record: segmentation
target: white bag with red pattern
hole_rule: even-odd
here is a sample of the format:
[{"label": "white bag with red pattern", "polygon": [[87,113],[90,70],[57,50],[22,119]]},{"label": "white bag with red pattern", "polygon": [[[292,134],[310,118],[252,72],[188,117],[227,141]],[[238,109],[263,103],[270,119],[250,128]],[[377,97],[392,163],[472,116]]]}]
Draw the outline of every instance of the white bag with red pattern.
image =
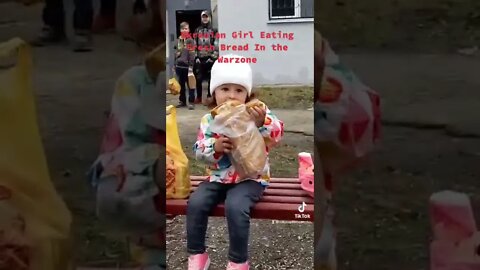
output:
[{"label": "white bag with red pattern", "polygon": [[315,133],[316,141],[322,143],[332,143],[352,158],[359,158],[363,157],[372,150],[377,143],[380,136],[381,123],[380,98],[377,93],[362,83],[353,72],[341,64],[337,56],[331,49],[327,42],[324,39],[323,50],[326,65],[320,94],[315,106]]}]

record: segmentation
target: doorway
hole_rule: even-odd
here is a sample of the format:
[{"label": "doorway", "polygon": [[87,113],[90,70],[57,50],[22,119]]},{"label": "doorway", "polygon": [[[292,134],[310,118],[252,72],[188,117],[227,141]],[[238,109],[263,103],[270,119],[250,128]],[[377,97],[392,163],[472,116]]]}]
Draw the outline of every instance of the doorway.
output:
[{"label": "doorway", "polygon": [[180,37],[180,23],[185,22],[189,24],[190,29],[190,33],[193,34],[197,27],[201,26],[201,12],[204,10],[177,10],[176,13],[176,27],[175,25],[176,33],[176,38]]}]

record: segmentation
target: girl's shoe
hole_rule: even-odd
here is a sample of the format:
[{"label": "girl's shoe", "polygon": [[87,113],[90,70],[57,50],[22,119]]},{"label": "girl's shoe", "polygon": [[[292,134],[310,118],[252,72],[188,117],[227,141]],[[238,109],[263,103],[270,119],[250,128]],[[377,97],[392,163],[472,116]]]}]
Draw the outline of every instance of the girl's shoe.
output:
[{"label": "girl's shoe", "polygon": [[235,263],[231,262],[228,263],[227,270],[249,270],[249,265],[248,261],[244,263],[239,264]]},{"label": "girl's shoe", "polygon": [[193,255],[189,256],[188,261],[188,270],[207,270],[209,269],[210,261],[208,254],[206,252],[202,254]]}]

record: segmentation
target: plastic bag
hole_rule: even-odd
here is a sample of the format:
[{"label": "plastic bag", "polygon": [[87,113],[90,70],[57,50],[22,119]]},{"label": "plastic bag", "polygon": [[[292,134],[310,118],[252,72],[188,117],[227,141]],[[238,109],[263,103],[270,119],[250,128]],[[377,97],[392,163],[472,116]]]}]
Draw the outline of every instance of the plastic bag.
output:
[{"label": "plastic bag", "polygon": [[430,246],[431,270],[469,269],[480,269],[480,257],[478,254],[478,248],[480,245],[480,232],[478,231],[469,197],[465,194],[451,191],[442,191],[432,195],[430,199],[430,214],[432,229],[434,234],[433,241]]},{"label": "plastic bag", "polygon": [[189,70],[188,75],[188,85],[190,89],[195,89],[196,87],[196,78],[192,70]]},{"label": "plastic bag", "polygon": [[190,195],[191,189],[191,184],[190,175],[188,169],[189,163],[188,159],[183,150],[180,139],[178,129],[176,118],[176,110],[174,106],[168,106],[166,109],[167,118],[166,123],[166,143],[167,141],[166,150],[166,187],[167,199],[181,199],[186,198]]},{"label": "plastic bag", "polygon": [[316,240],[315,247],[315,260],[315,269],[324,270],[337,270],[336,245],[336,231],[333,220],[334,212],[331,204],[325,206],[324,213],[322,216],[322,221],[320,237]]},{"label": "plastic bag", "polygon": [[381,122],[380,103],[380,98],[377,93],[365,85],[357,78],[355,74],[340,63],[338,58],[325,41],[324,43],[324,57],[326,64],[324,72],[324,77],[318,98],[315,105],[315,138],[316,142],[321,148],[322,158],[331,160],[329,166],[334,167],[327,169],[333,171],[347,167],[357,160],[366,156],[376,145],[380,137]]},{"label": "plastic bag", "polygon": [[1,151],[0,160],[0,189],[0,269],[57,270],[73,269],[70,260],[70,235],[71,215],[65,204],[56,191],[51,181],[37,123],[36,110],[31,85],[31,54],[29,46],[22,40],[16,38],[7,42],[0,44],[0,61],[4,64],[0,70],[0,122],[3,126],[0,136],[0,147]]},{"label": "plastic bag", "polygon": [[233,149],[230,155],[230,159],[236,170],[239,176],[239,181],[250,179],[256,179],[260,173],[264,170],[267,158],[266,146],[263,138],[247,110],[247,106],[243,104],[233,106],[228,103],[221,106],[230,106],[228,110],[223,111],[216,115],[210,126],[210,130],[215,133],[223,135],[230,138],[233,145]]},{"label": "plastic bag", "polygon": [[176,78],[172,78],[170,79],[169,80],[168,89],[169,89],[171,94],[174,95],[178,95],[180,93],[181,87],[177,79]]},{"label": "plastic bag", "polygon": [[298,154],[298,158],[299,166],[298,170],[299,180],[301,184],[302,189],[306,191],[311,197],[314,197],[314,166],[312,156],[310,153],[303,152]]}]

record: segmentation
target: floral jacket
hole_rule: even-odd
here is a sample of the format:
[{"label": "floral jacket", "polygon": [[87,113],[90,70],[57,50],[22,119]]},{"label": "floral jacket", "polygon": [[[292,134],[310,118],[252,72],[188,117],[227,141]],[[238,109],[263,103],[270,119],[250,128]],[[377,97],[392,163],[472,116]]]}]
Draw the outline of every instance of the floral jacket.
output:
[{"label": "floral jacket", "polygon": [[164,129],[165,123],[164,100],[161,96],[161,92],[148,75],[145,66],[141,65],[128,69],[117,81],[111,104],[111,110],[107,121],[99,156],[92,165],[88,173],[89,179],[92,186],[97,187],[99,183],[105,179],[113,177],[120,178],[117,191],[130,200],[137,201],[150,200],[154,197],[164,196],[154,181],[154,175],[155,167],[165,145],[165,133]]},{"label": "floral jacket", "polygon": [[[208,164],[207,170],[209,175],[208,181],[228,184],[236,182],[238,175],[228,156],[214,152],[214,144],[216,140],[220,135],[212,132],[209,127],[214,118],[208,113],[202,117],[196,143],[195,144],[193,149],[197,160],[201,160]],[[279,143],[283,136],[284,132],[284,125],[267,107],[267,112],[264,126],[260,127],[259,130],[265,141],[267,154],[269,149]],[[256,180],[266,187],[268,185],[270,178],[270,165],[268,159],[263,171]]]}]

